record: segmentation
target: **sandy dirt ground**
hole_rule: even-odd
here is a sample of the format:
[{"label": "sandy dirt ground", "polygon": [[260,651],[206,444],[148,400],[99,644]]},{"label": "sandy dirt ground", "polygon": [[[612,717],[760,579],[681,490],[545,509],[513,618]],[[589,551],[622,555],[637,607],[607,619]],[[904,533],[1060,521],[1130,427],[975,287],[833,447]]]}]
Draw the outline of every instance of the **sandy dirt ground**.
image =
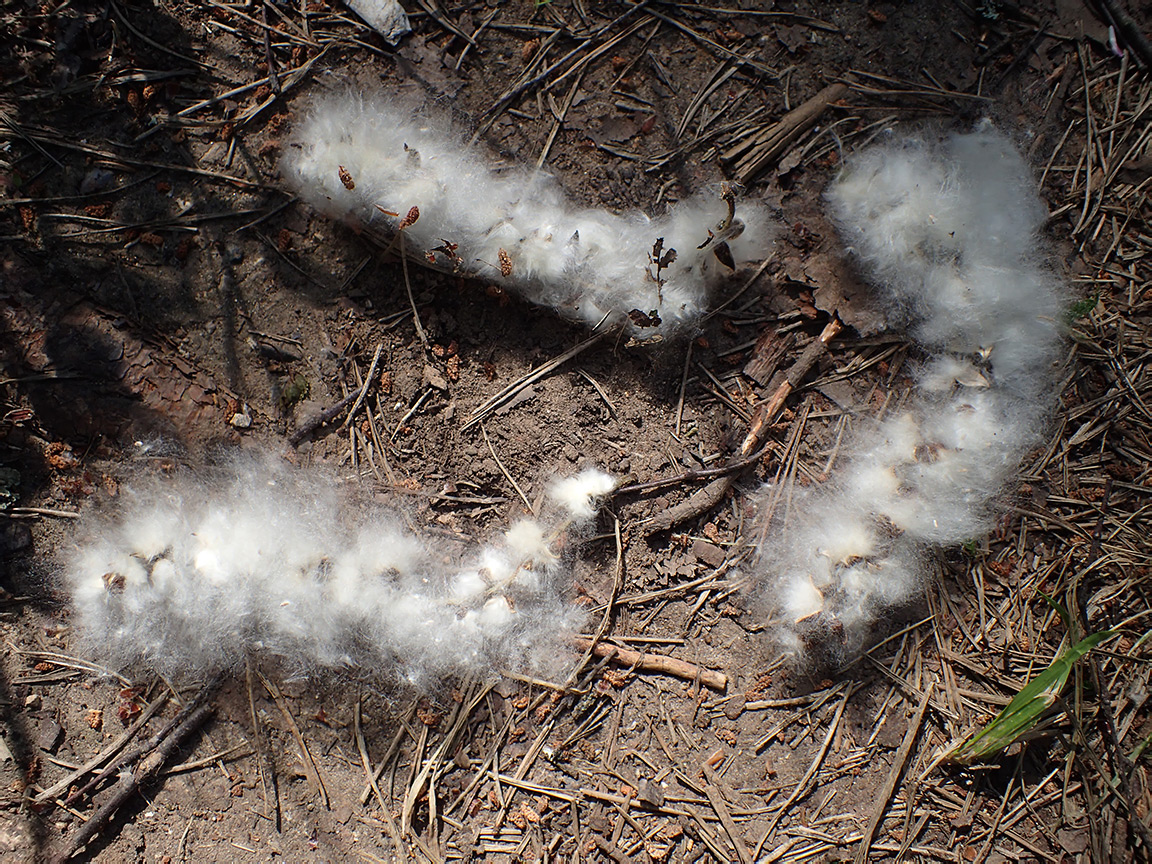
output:
[{"label": "sandy dirt ground", "polygon": [[[384,861],[1123,861],[1148,859],[1149,502],[1151,84],[1141,3],[696,3],[497,0],[408,2],[413,31],[393,47],[336,0],[293,3],[4,1],[0,15],[0,506],[2,685],[0,692],[0,858],[6,861]],[[812,487],[834,476],[842,436],[906,395],[917,347],[884,326],[829,223],[822,195],[843,157],[892,127],[964,128],[988,115],[1025,149],[1050,212],[1048,241],[1078,302],[1046,313],[1068,321],[1068,354],[1058,413],[1046,444],[1027,457],[993,534],[939,554],[915,606],[888,615],[866,652],[845,662],[798,665],[782,655],[751,579],[757,489],[772,478]],[[77,650],[59,570],[91,509],[114,508],[123,485],[142,475],[190,469],[237,447],[273,452],[299,465],[325,465],[449,543],[483,540],[521,516],[554,476],[592,465],[655,488],[613,496],[574,560],[571,592],[587,603],[595,653],[569,645],[569,682],[475,676],[414,690],[368,670],[300,679],[255,662],[211,685],[171,684],[142,668],[102,675]],[[574,199],[590,207],[653,212],[730,179],[777,216],[775,248],[768,260],[731,277],[699,331],[652,346],[612,333],[585,345],[590,330],[485,284],[399,263],[387,240],[328,220],[295,199],[279,173],[293,125],[316,92],[346,84],[425,103],[471,131],[495,163],[544,166]],[[940,748],[987,722],[1079,636],[1114,628],[1118,635],[1077,665],[1039,735],[970,770],[934,764]],[[763,458],[732,465],[750,423],[833,316],[844,324],[765,426]],[[366,386],[366,400],[348,428],[332,423],[288,443],[317,413]],[[732,480],[706,505],[673,511],[712,480],[699,472],[727,466]],[[568,351],[571,356],[479,416],[488,399]],[[659,656],[680,660],[686,679],[659,670]],[[104,827],[77,849],[90,819]]]}]

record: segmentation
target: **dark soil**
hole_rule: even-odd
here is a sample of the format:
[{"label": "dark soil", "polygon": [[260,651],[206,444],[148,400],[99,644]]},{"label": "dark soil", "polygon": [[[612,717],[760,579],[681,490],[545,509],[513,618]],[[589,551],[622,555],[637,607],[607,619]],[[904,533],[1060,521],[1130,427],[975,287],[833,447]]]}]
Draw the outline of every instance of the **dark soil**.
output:
[{"label": "dark soil", "polygon": [[[699,489],[698,481],[614,498],[576,563],[574,588],[628,645],[727,673],[728,691],[589,661],[568,693],[525,681],[445,681],[430,694],[386,687],[371,679],[278,680],[282,703],[256,678],[228,677],[212,701],[214,714],[170,763],[168,772],[118,813],[81,856],[100,861],[558,860],[562,861],[849,860],[896,770],[900,781],[872,842],[872,860],[1123,860],[1139,836],[1120,795],[1101,795],[1097,763],[1074,751],[1072,729],[1007,756],[998,772],[927,771],[935,749],[986,719],[1054,655],[1064,631],[1016,562],[1066,560],[1044,592],[1063,592],[1089,542],[1049,517],[1092,527],[1091,491],[1116,480],[1115,507],[1135,499],[1147,472],[1122,472],[1139,442],[1079,469],[1046,464],[1010,502],[1014,508],[995,537],[943,557],[923,602],[877,636],[895,637],[847,668],[800,667],[780,657],[761,610],[741,593],[756,488],[779,470],[786,442],[799,428],[797,483],[820,483],[847,418],[901,396],[907,347],[867,305],[867,291],[844,264],[820,197],[841,156],[893,123],[959,125],[989,114],[1021,139],[1045,182],[1055,247],[1081,282],[1099,279],[1114,238],[1147,236],[1147,201],[1131,204],[1093,237],[1077,230],[1084,198],[1076,157],[1086,146],[1071,92],[1090,75],[1100,111],[1110,114],[1121,62],[1106,50],[1102,25],[1080,4],[739,3],[747,9],[574,0],[409,4],[414,31],[393,49],[340,4],[4,3],[0,148],[0,464],[19,473],[17,506],[85,513],[137,474],[239,447],[268,448],[302,464],[323,463],[409,509],[415,524],[454,538],[486,538],[525,509],[496,456],[532,501],[551,477],[591,464],[642,482],[720,464],[740,447],[753,405],[772,388],[742,373],[765,329],[796,333],[784,369],[837,312],[848,326],[770,431],[779,444],[717,506],[670,531],[647,536],[644,523]],[[284,142],[309,96],[337,81],[426,101],[471,130],[496,159],[535,164],[565,102],[571,102],[545,163],[572,196],[592,207],[657,209],[730,176],[720,154],[833,82],[850,76],[854,88],[744,191],[779,212],[777,250],[760,279],[691,337],[647,347],[607,338],[515,397],[478,427],[463,428],[473,410],[503,387],[586,338],[587,329],[484,286],[410,265],[413,295],[429,348],[417,336],[400,265],[376,241],[294,202],[277,173]],[[0,859],[33,862],[60,852],[103,797],[59,805],[29,801],[107,746],[167,685],[140,670],[126,683],[72,666],[68,615],[54,563],[76,537],[73,519],[15,511],[1,518],[4,766],[0,794]],[[351,438],[327,428],[292,448],[287,435],[359,386],[377,344],[384,378]],[[541,50],[550,64],[581,45],[585,56],[637,21],[640,28],[561,82],[558,71],[494,109]],[[1067,412],[1114,392],[1109,363],[1090,352],[1070,366]],[[1089,286],[1147,343],[1140,276]],[[1126,754],[1151,731],[1136,698],[1117,702]],[[355,731],[357,710],[372,767],[391,752],[379,782],[388,813],[369,795]],[[1126,105],[1149,97],[1134,60],[1124,67]],[[1123,338],[1096,317],[1090,343],[1123,354]],[[1135,811],[1148,818],[1140,756],[1129,772]],[[925,693],[930,701],[911,754],[900,747]],[[1106,567],[1093,591],[1127,584],[1133,571]],[[139,736],[145,739],[179,708],[174,695]],[[623,532],[623,582],[616,593],[615,519]],[[1054,448],[1064,446],[1087,418],[1062,424]],[[315,762],[324,792],[301,756],[294,723]],[[391,442],[369,462],[364,444],[376,434]],[[412,780],[432,764],[432,793]],[[751,273],[742,273],[717,300],[741,290]],[[270,56],[283,96],[266,84]],[[726,79],[695,107],[696,96],[722,75]]]}]

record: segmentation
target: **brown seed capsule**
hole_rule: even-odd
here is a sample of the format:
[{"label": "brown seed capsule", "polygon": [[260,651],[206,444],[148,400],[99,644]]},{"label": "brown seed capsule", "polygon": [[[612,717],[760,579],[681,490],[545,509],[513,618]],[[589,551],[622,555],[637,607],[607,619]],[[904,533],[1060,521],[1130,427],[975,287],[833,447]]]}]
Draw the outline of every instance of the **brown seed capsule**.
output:
[{"label": "brown seed capsule", "polygon": [[943,448],[943,445],[936,443],[922,443],[915,446],[913,453],[913,457],[917,462],[930,464],[938,461],[940,457],[940,452]]},{"label": "brown seed capsule", "polygon": [[502,247],[498,252],[498,256],[500,271],[503,277],[507,278],[511,276],[513,271],[513,265],[512,260],[508,253]]},{"label": "brown seed capsule", "polygon": [[338,167],[338,172],[339,178],[342,184],[347,190],[352,191],[355,187],[355,183],[349,171],[342,165]]},{"label": "brown seed capsule", "polygon": [[736,270],[734,258],[727,242],[721,242],[714,247],[713,251],[715,256],[724,266],[730,270]]},{"label": "brown seed capsule", "polygon": [[420,212],[418,206],[412,206],[405,217],[398,225],[399,231],[409,227],[417,221],[420,216]]},{"label": "brown seed capsule", "polygon": [[106,572],[102,577],[106,590],[110,593],[118,593],[124,590],[126,582],[125,577],[121,574],[114,572]]},{"label": "brown seed capsule", "polygon": [[654,327],[658,327],[662,322],[657,310],[652,310],[647,314],[638,309],[632,309],[628,315],[633,324],[641,328]]}]

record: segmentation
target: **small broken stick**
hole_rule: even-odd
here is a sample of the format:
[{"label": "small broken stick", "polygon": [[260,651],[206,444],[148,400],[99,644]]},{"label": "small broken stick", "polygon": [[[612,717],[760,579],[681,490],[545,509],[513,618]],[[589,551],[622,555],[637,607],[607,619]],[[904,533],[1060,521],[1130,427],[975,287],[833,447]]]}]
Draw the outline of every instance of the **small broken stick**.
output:
[{"label": "small broken stick", "polygon": [[788,397],[797,387],[827,349],[830,342],[844,327],[837,314],[833,312],[831,318],[816,340],[809,344],[789,370],[769,400],[759,405],[752,419],[748,433],[741,447],[741,456],[746,457],[758,448],[768,426],[772,423]]},{"label": "small broken stick", "polygon": [[593,643],[590,639],[576,637],[574,641],[576,646],[583,651],[590,651],[595,656],[610,659],[617,664],[629,666],[637,670],[669,675],[691,681],[699,680],[707,686],[720,692],[726,691],[727,678],[725,674],[696,665],[683,660],[662,655],[645,653],[602,642]]},{"label": "small broken stick", "polygon": [[111,762],[83,786],[69,794],[65,801],[65,805],[71,805],[90,793],[114,774],[123,775],[128,768],[161,745],[170,734],[194,711],[204,705],[218,687],[221,679],[218,675],[208,685],[204,686],[193,700],[184,706],[154,735],[113,762]]},{"label": "small broken stick", "polygon": [[836,82],[825,87],[814,96],[783,116],[778,122],[766,126],[749,139],[745,139],[722,155],[724,162],[736,163],[733,172],[738,182],[746,184],[786,152],[804,132],[813,127],[827,108],[848,94],[850,88],[842,82]]},{"label": "small broken stick", "polygon": [[713,480],[680,503],[663,511],[642,527],[646,537],[667,530],[693,517],[710,510],[721,502],[734,483],[734,472],[746,466],[742,464],[734,467],[732,472]]},{"label": "small broken stick", "polygon": [[88,843],[112,818],[118,810],[158,775],[163,766],[176,750],[188,738],[203,724],[214,711],[210,705],[201,705],[194,710],[160,742],[154,750],[142,759],[135,770],[124,770],[106,802],[78,830],[69,843],[68,849],[54,860],[59,864],[68,861]]},{"label": "small broken stick", "polygon": [[331,422],[360,397],[360,391],[353,391],[335,404],[304,423],[287,438],[291,446],[297,446],[302,442],[312,433],[321,427]]},{"label": "small broken stick", "polygon": [[740,457],[719,469],[692,472],[679,478],[619,488],[616,493],[635,491],[703,477],[722,472],[720,476],[679,504],[660,513],[643,528],[645,535],[651,535],[668,529],[710,509],[720,502],[733,485],[736,473],[758,460],[765,450],[760,446],[765,433],[783,407],[785,402],[827,349],[830,342],[844,327],[838,316],[834,313],[817,339],[807,346],[789,370],[770,398],[758,406],[745,439],[741,447]]}]

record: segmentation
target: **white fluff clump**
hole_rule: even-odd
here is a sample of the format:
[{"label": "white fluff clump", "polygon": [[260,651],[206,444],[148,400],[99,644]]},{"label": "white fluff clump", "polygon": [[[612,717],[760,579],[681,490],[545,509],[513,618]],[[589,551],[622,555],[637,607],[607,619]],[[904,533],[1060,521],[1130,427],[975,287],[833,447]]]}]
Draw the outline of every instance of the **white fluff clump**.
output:
[{"label": "white fluff clump", "polygon": [[[770,248],[766,210],[743,202],[734,217],[735,196],[728,190],[679,203],[658,220],[636,212],[621,215],[574,206],[546,173],[515,168],[497,172],[482,153],[460,141],[457,131],[400,103],[348,94],[321,97],[298,125],[284,161],[284,174],[300,195],[323,212],[356,225],[402,228],[407,252],[421,255],[437,266],[509,287],[530,301],[595,325],[606,318],[624,320],[634,311],[660,319],[660,324],[635,315],[644,334],[667,333],[690,324],[704,312],[711,288],[746,263],[763,259]],[[655,244],[662,239],[657,255],[664,267],[651,260]],[[722,243],[728,246],[732,259],[723,264]]]},{"label": "white fluff clump", "polygon": [[588,493],[578,504],[570,493],[548,504],[554,518],[522,520],[493,541],[460,555],[455,545],[410,531],[398,512],[365,506],[349,489],[313,471],[298,470],[268,458],[245,458],[208,473],[147,480],[124,492],[113,517],[98,518],[65,568],[77,626],[87,654],[115,669],[146,666],[179,678],[232,669],[250,655],[278,661],[292,674],[344,667],[420,684],[442,674],[526,668],[551,672],[564,661],[563,639],[580,625],[584,613],[567,599],[571,570],[559,551],[565,534],[595,516],[590,497],[610,491],[611,477],[588,471],[603,482],[571,478]]},{"label": "white fluff clump", "polygon": [[615,480],[609,475],[594,469],[588,469],[573,477],[555,481],[549,489],[549,494],[571,517],[582,520],[589,519],[596,511],[597,500],[610,493],[615,486]]},{"label": "white fluff clump", "polygon": [[851,449],[847,472],[827,489],[792,501],[782,536],[768,536],[761,549],[761,570],[773,584],[786,637],[798,651],[833,634],[841,652],[859,646],[881,612],[907,603],[921,581],[927,550],[976,538],[990,528],[999,495],[1029,448],[1037,443],[1053,404],[1062,343],[1058,321],[1065,303],[1062,282],[1045,263],[1037,237],[1047,216],[1026,164],[1007,137],[985,122],[973,133],[952,135],[941,141],[911,138],[880,145],[850,159],[827,195],[833,215],[850,251],[881,290],[880,301],[894,323],[905,326],[930,356],[917,375],[917,392],[905,407],[862,436]]}]

